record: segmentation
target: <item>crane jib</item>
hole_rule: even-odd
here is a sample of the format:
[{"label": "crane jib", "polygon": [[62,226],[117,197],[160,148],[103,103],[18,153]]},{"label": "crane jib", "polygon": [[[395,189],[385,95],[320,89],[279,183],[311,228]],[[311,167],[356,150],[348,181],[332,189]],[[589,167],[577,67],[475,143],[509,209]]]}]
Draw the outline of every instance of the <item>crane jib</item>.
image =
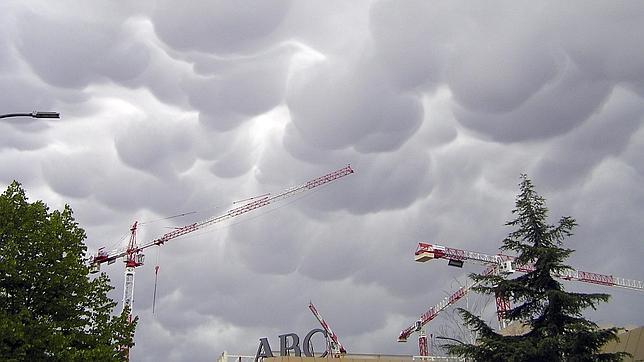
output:
[{"label": "crane jib", "polygon": [[[495,255],[447,247],[442,245],[419,242],[413,259],[418,262],[425,262],[438,259],[456,260],[474,262],[488,266],[482,275],[489,275],[503,273],[523,272],[527,273],[535,271],[535,267],[533,263],[519,264],[516,257],[502,254]],[[644,281],[629,279],[591,272],[569,269],[553,275],[564,280],[583,282],[640,291],[644,291]],[[413,324],[402,331],[398,337],[398,342],[406,342],[408,337],[413,333],[421,330],[424,325],[431,321],[444,309],[464,297],[473,287],[477,286],[479,282],[465,285],[436,305],[431,307]],[[497,299],[497,311],[500,317],[508,308],[508,302]]]},{"label": "crane jib", "polygon": [[[294,195],[333,181],[355,172],[348,164],[347,166],[287,190],[277,195],[270,197],[269,194],[239,207],[230,210],[225,214],[200,222],[184,226],[165,234],[158,238],[139,246],[130,246],[126,249],[121,248],[107,252],[102,247],[90,261],[90,266],[92,273],[97,272],[101,264],[106,263],[111,263],[119,258],[139,253],[148,247],[161,245],[168,241],[178,237],[195,231],[210,225],[224,221],[251,211],[268,205],[275,201],[285,199]],[[131,228],[132,236],[136,232],[136,221]]]},{"label": "crane jib", "polygon": [[165,234],[159,238],[154,240],[152,243],[158,245],[160,245],[171,239],[178,237],[196,230],[197,228],[197,223],[193,223],[193,224],[188,225],[175,230],[171,232]]},{"label": "crane jib", "polygon": [[311,180],[306,183],[306,188],[311,189],[327,183],[355,172],[350,166],[346,166],[346,167],[315,179]]}]

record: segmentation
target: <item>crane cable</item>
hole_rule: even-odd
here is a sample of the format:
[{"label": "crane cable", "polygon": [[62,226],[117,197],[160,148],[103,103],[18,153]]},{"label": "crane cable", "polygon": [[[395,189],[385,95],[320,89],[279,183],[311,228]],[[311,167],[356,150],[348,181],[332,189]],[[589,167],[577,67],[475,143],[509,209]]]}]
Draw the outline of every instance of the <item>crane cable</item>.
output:
[{"label": "crane cable", "polygon": [[160,248],[157,248],[157,255],[155,269],[154,291],[153,294],[152,313],[154,316],[155,312],[156,296],[157,292],[158,272],[160,268],[159,263],[160,252]]},{"label": "crane cable", "polygon": [[[160,268],[159,264],[160,252],[160,248],[157,248],[157,255],[155,269],[155,275],[153,295],[152,310],[152,314],[155,314],[156,297],[157,291],[158,277],[158,273]],[[175,218],[185,216],[192,214],[199,213],[198,211],[192,211],[172,216],[149,221],[143,222],[140,224],[147,224],[156,222]],[[301,195],[300,197],[296,197],[295,199],[278,206],[271,210],[267,211],[263,214],[256,215],[249,219],[253,219],[288,205],[295,202],[300,199],[310,196],[310,195]],[[248,199],[244,200],[238,201],[233,202],[233,204],[250,200],[255,199],[259,197],[263,197],[271,194],[269,193],[256,197],[252,197]],[[313,190],[312,194],[317,192],[320,190]],[[211,209],[216,209],[220,207],[215,207]],[[233,225],[240,222],[239,222],[233,223]]]}]

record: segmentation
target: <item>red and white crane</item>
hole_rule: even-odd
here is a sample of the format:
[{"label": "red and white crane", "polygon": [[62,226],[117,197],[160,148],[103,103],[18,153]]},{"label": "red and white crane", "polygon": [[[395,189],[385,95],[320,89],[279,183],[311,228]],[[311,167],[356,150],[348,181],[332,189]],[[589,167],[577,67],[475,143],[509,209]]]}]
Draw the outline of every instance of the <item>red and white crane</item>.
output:
[{"label": "red and white crane", "polygon": [[137,244],[136,238],[137,222],[133,224],[130,230],[131,234],[127,247],[108,251],[101,247],[98,252],[90,261],[90,270],[95,273],[99,271],[101,264],[111,264],[121,257],[125,257],[125,274],[123,308],[129,307],[131,321],[134,298],[134,284],[135,268],[143,265],[144,261],[143,250],[153,246],[162,246],[165,242],[207,227],[233,218],[268,205],[303,193],[353,173],[353,169],[348,165],[340,169],[309,181],[301,185],[295,186],[275,195],[266,194],[252,200],[238,207],[229,210],[224,214],[199,222],[180,227],[157,238],[141,245]]},{"label": "red and white crane", "polygon": [[[418,342],[420,356],[428,356],[429,352],[426,333],[424,327],[427,324],[438,316],[440,312],[441,312],[461,299],[471,290],[471,288],[479,284],[479,282],[473,282],[468,279],[465,284],[450,295],[446,297],[423,313],[418,320],[408,327],[401,331],[397,342],[406,342],[412,333],[417,332],[419,333]],[[487,275],[493,273],[496,268],[492,266],[488,266],[484,272]]]},{"label": "red and white crane", "polygon": [[310,302],[308,307],[314,315],[326,333],[327,337],[327,353],[335,357],[339,357],[343,354],[346,354],[346,349],[342,345],[339,340],[336,334],[332,331],[330,327],[322,317],[319,313],[316,308],[312,302]]},{"label": "red and white crane", "polygon": [[[460,266],[466,261],[486,266],[484,274],[488,275],[493,273],[510,272],[529,272],[534,271],[534,265],[523,265],[515,262],[516,258],[512,256],[501,254],[494,255],[420,242],[415,253],[414,260],[418,262],[426,262],[435,259],[447,259],[449,265]],[[427,355],[427,340],[424,330],[424,326],[436,317],[439,313],[465,296],[477,283],[471,282],[444,299],[436,305],[431,307],[415,322],[400,333],[398,342],[406,342],[409,336],[415,332],[419,332],[419,347],[420,355]],[[644,292],[644,281],[629,279],[596,273],[570,269],[555,276],[562,279],[602,285]],[[502,314],[509,309],[509,301],[496,297],[497,311],[501,328],[505,328],[505,322]]]}]

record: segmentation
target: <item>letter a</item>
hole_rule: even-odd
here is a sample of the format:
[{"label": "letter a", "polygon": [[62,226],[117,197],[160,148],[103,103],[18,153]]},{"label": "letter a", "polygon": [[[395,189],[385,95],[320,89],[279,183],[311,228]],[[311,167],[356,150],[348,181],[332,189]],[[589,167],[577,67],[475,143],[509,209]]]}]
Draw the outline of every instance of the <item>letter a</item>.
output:
[{"label": "letter a", "polygon": [[269,343],[267,338],[261,338],[257,353],[255,358],[255,362],[258,362],[259,358],[274,357]]}]

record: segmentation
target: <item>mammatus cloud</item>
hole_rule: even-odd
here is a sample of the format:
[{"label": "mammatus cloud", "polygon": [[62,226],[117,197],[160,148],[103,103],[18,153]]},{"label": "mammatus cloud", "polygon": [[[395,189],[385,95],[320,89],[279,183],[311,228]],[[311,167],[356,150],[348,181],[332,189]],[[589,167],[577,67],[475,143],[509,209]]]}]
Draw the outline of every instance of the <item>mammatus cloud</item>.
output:
[{"label": "mammatus cloud", "polygon": [[[550,206],[552,219],[571,214],[580,223],[568,246],[577,250],[570,262],[581,269],[644,280],[641,266],[644,162],[644,51],[639,44],[644,18],[641,2],[596,3],[568,2],[470,4],[465,2],[375,1],[310,3],[285,1],[195,2],[184,4],[150,0],[127,5],[104,2],[33,2],[0,4],[0,88],[2,113],[57,109],[63,115],[60,121],[9,119],[0,121],[0,185],[20,180],[31,196],[58,208],[70,203],[79,222],[87,230],[89,250],[120,245],[134,220],[140,221],[139,241],[150,240],[176,227],[225,213],[237,201],[270,192],[274,194],[350,163],[357,173],[297,198],[168,243],[162,249],[148,251],[146,265],[137,271],[135,311],[141,317],[132,360],[211,360],[225,350],[237,354],[255,354],[258,339],[295,331],[301,333],[318,326],[306,307],[312,299],[351,352],[416,354],[416,343],[396,344],[396,334],[448,293],[454,279],[479,267],[448,268],[441,263],[418,264],[411,261],[416,242],[427,241],[494,254],[507,233],[520,173],[527,173]],[[609,288],[613,301],[588,314],[601,323],[642,325],[638,294]],[[107,268],[115,287],[114,300],[122,296],[122,269],[118,263]],[[156,260],[161,268],[154,316],[151,312]],[[576,290],[598,292],[595,286],[571,285]]]}]

